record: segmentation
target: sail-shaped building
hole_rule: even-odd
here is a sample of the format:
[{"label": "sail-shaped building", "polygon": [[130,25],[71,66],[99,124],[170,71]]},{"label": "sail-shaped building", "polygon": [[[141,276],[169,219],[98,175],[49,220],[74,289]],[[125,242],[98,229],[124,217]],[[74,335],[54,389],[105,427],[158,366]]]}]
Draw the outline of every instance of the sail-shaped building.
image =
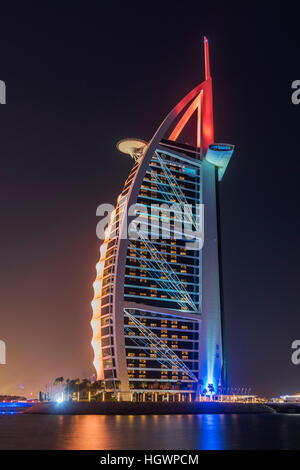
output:
[{"label": "sail-shaped building", "polygon": [[[117,200],[117,204],[105,233],[105,239],[100,249],[100,259],[96,266],[97,276],[94,284],[93,315],[92,320],[94,360],[98,380],[105,380],[107,390],[116,390],[120,399],[129,400],[144,398],[158,400],[165,396],[169,399],[196,400],[201,393],[217,393],[219,387],[226,384],[226,372],[220,255],[218,188],[233,151],[233,146],[228,144],[215,144],[214,139],[212,85],[210,69],[208,40],[204,37],[205,80],[188,93],[169,113],[148,143],[137,139],[126,139],[118,143],[119,150],[133,156],[133,167]],[[183,234],[176,233],[176,206],[185,215],[192,228],[197,225],[200,206],[201,236],[195,235],[196,243],[189,243]],[[131,223],[130,208],[135,205],[149,210],[152,229],[145,225],[140,229],[138,237],[128,235],[128,227]],[[160,225],[162,221],[172,227],[169,236],[164,236]],[[150,212],[150,208],[156,207],[164,204],[164,212]],[[153,237],[153,226],[158,229]]]}]

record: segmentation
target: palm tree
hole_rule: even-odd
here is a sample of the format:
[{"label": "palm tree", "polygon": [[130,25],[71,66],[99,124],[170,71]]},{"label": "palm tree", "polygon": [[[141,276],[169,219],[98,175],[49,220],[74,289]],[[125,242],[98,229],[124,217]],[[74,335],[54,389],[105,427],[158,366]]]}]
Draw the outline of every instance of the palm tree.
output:
[{"label": "palm tree", "polygon": [[121,385],[121,381],[120,380],[116,380],[118,381],[115,381],[115,387],[116,389],[120,389]]},{"label": "palm tree", "polygon": [[179,379],[176,383],[176,389],[179,390],[181,389],[182,383]]},{"label": "palm tree", "polygon": [[212,400],[212,396],[214,392],[215,391],[214,386],[213,384],[208,384],[208,389],[210,393],[210,400]]},{"label": "palm tree", "polygon": [[67,397],[67,400],[69,400],[69,390],[70,380],[68,377],[66,380]]},{"label": "palm tree", "polygon": [[95,381],[90,383],[89,390],[90,388],[91,394],[91,399],[98,400],[99,400],[100,393],[102,393],[102,399],[103,397],[103,392],[105,388],[105,382],[102,380],[97,380]]},{"label": "palm tree", "polygon": [[145,390],[148,386],[147,382],[141,382],[140,387],[141,385],[141,387],[144,391],[142,397],[143,397],[143,401],[145,401]]},{"label": "palm tree", "polygon": [[62,377],[57,377],[54,381],[53,386],[54,384],[54,388],[55,387],[59,386],[60,388],[60,393],[61,391],[62,384],[64,380],[64,378]]},{"label": "palm tree", "polygon": [[97,380],[98,386],[102,394],[102,401],[105,401],[106,384],[106,382],[104,380],[99,380],[98,382]]},{"label": "palm tree", "polygon": [[159,383],[156,379],[153,383],[153,389],[156,390],[159,388]]},{"label": "palm tree", "polygon": [[88,391],[88,401],[91,401],[91,382],[89,379],[86,383]]},{"label": "palm tree", "polygon": [[75,390],[76,380],[72,379],[71,381],[70,379],[69,386],[69,392],[71,399],[73,399],[73,395],[75,392]]},{"label": "palm tree", "polygon": [[74,384],[77,385],[77,401],[80,401],[80,385],[81,381],[80,378],[78,378],[74,380]]},{"label": "palm tree", "polygon": [[64,379],[63,377],[59,377],[55,379],[53,385],[56,386],[61,384],[64,380]]}]

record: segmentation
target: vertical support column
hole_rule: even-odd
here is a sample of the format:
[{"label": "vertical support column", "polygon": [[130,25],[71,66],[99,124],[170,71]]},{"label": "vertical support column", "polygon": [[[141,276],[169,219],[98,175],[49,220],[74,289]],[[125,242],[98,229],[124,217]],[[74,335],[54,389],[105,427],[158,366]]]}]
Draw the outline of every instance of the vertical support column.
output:
[{"label": "vertical support column", "polygon": [[221,374],[222,364],[222,338],[219,272],[218,239],[218,227],[216,203],[215,167],[203,159],[202,168],[203,202],[204,204],[204,245],[202,251],[202,313],[201,336],[201,377],[203,381],[203,388],[207,388],[209,384],[213,384],[215,393],[217,390]]},{"label": "vertical support column", "polygon": [[218,169],[219,168],[215,167],[215,176],[216,198],[217,226],[218,232],[218,252],[219,274],[219,284],[220,298],[221,320],[221,326],[222,348],[222,366],[221,377],[222,387],[227,388],[227,361],[226,356],[225,333],[224,305],[223,280],[222,258],[221,235],[220,205],[219,185],[218,176]]}]

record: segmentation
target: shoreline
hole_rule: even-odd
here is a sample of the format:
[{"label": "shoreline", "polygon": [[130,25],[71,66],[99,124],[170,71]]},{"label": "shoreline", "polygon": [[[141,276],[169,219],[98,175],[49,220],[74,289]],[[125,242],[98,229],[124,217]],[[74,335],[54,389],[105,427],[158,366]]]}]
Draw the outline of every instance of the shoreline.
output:
[{"label": "shoreline", "polygon": [[[106,415],[147,415],[184,414],[272,414],[283,411],[277,411],[272,405],[266,404],[246,403],[208,402],[179,403],[151,402],[68,402],[60,403],[49,402],[36,404],[25,411],[25,414],[81,415],[83,414]],[[300,406],[298,411],[300,413]]]}]

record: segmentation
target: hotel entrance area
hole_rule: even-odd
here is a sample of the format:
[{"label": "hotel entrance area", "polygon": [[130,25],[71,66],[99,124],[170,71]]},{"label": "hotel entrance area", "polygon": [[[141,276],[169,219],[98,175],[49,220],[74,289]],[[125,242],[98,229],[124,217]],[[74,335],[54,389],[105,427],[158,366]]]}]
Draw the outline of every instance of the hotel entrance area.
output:
[{"label": "hotel entrance area", "polygon": [[190,402],[195,401],[195,393],[191,392],[154,392],[136,391],[131,393],[131,401],[134,402]]}]

